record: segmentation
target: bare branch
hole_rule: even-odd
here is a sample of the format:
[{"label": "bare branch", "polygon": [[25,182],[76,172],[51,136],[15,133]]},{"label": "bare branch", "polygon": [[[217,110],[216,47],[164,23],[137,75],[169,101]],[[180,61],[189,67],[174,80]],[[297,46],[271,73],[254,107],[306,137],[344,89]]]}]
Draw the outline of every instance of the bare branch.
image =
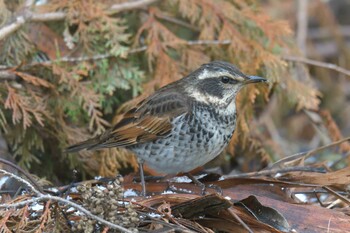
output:
[{"label": "bare branch", "polygon": [[167,15],[159,13],[157,13],[156,16],[158,18],[169,22],[175,24],[185,27],[197,32],[201,30],[197,27],[193,26],[193,25],[179,19],[171,17]]},{"label": "bare branch", "polygon": [[127,2],[119,4],[112,5],[109,9],[108,13],[110,14],[114,14],[118,12],[123,11],[131,10],[141,8],[147,5],[149,5],[159,0],[138,0],[140,1]]},{"label": "bare branch", "polygon": [[283,58],[284,59],[288,61],[299,62],[303,63],[320,67],[336,71],[345,75],[350,76],[350,70],[348,70],[339,66],[335,65],[335,64],[323,62],[310,59],[301,57],[290,56],[288,55],[284,55]]},{"label": "bare branch", "polygon": [[321,151],[331,147],[336,146],[344,142],[349,141],[350,141],[350,137],[347,137],[327,145],[319,147],[315,149],[304,152],[298,153],[281,159],[277,161],[268,168],[270,169],[278,167],[283,166],[288,163],[290,163],[296,160],[303,158],[305,159],[314,154]]},{"label": "bare branch", "polygon": [[257,172],[253,172],[238,174],[222,176],[222,177],[226,179],[233,178],[237,178],[254,177],[268,175],[273,175],[286,173],[291,172],[309,172],[324,173],[324,169],[317,168],[313,167],[303,167],[297,166],[299,167],[290,167],[279,169],[274,169],[262,170]]},{"label": "bare branch", "polygon": [[31,16],[31,21],[35,22],[39,22],[54,21],[64,20],[67,14],[64,12],[52,12],[48,13],[33,13]]},{"label": "bare branch", "polygon": [[252,231],[248,225],[234,212],[232,208],[229,208],[228,211],[243,227],[244,228],[250,233],[254,233],[254,231]]},{"label": "bare branch", "polygon": [[5,71],[0,70],[0,82],[5,81],[12,81],[17,79],[17,76],[13,73],[5,70]]},{"label": "bare branch", "polygon": [[12,177],[21,182],[25,184],[33,190],[33,192],[40,196],[43,195],[43,194],[36,189],[31,183],[24,179],[19,176],[12,173],[4,170],[2,169],[0,169],[0,172],[4,174]]},{"label": "bare branch", "polygon": [[327,186],[325,186],[321,187],[333,195],[347,204],[350,205],[350,200],[344,196],[339,193],[338,193],[329,187]]},{"label": "bare branch", "polygon": [[[0,163],[6,164],[6,165],[15,169],[24,175],[32,184],[35,188],[37,190],[41,193],[43,193],[44,192],[42,188],[31,176],[31,175],[20,167],[13,163],[4,159],[0,158]],[[26,183],[22,181],[27,181],[21,178],[19,181],[24,183]],[[14,178],[18,180],[15,176]]]},{"label": "bare branch", "polygon": [[[39,13],[35,13],[31,11],[26,10],[13,21],[8,24],[0,29],[0,41],[6,37],[17,30],[27,22],[31,21],[34,22],[42,22],[62,20],[66,19],[67,13],[65,12],[57,12]],[[138,1],[134,1],[117,4],[113,5],[107,10],[107,14],[114,14],[121,11],[126,11],[140,8],[153,3],[158,0],[140,0]]]},{"label": "bare branch", "polygon": [[15,20],[15,21],[10,24],[5,26],[0,29],[0,40],[4,39],[5,37],[19,29],[21,26],[25,24],[26,20],[24,16],[18,16]]}]

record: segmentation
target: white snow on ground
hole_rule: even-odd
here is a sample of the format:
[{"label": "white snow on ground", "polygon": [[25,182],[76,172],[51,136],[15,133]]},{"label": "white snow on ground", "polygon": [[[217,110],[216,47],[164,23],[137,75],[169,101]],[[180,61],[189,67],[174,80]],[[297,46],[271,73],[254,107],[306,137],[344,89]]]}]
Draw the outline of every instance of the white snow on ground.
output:
[{"label": "white snow on ground", "polygon": [[128,190],[124,191],[124,198],[138,196],[138,194],[132,189],[126,189]]}]

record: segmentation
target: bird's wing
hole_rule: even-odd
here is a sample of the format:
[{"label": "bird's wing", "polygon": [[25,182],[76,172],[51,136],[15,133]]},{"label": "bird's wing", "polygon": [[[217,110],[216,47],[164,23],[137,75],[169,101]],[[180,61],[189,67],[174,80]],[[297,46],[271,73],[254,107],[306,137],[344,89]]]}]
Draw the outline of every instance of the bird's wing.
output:
[{"label": "bird's wing", "polygon": [[171,131],[172,127],[171,120],[176,117],[188,112],[189,105],[181,94],[177,92],[164,90],[164,91],[156,93],[143,101],[136,107],[127,112],[123,117],[116,125],[97,137],[88,140],[69,147],[65,150],[68,152],[73,152],[85,149],[93,149],[130,146],[158,139],[167,136]]}]

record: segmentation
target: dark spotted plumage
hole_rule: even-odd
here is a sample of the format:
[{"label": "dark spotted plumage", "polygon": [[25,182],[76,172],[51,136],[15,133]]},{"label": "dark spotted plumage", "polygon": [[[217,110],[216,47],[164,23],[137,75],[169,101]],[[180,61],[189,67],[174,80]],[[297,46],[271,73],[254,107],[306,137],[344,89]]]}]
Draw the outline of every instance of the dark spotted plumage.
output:
[{"label": "dark spotted plumage", "polygon": [[223,150],[230,140],[235,129],[236,121],[236,113],[235,98],[239,90],[246,84],[250,83],[265,82],[263,78],[252,76],[246,76],[230,63],[219,61],[215,61],[204,65],[184,78],[168,85],[160,89],[137,105],[123,116],[119,123],[101,135],[89,140],[67,148],[68,153],[86,149],[98,149],[114,147],[124,147],[134,152],[141,161],[145,161],[149,166],[162,173],[170,173],[187,172],[206,163],[215,157]]}]

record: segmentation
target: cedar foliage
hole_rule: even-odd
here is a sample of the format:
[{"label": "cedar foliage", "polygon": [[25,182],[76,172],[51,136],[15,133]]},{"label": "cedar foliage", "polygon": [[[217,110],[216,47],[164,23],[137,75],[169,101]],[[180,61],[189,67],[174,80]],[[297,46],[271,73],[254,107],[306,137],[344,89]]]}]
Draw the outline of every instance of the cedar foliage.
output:
[{"label": "cedar foliage", "polygon": [[[246,161],[239,168],[244,171],[257,170],[282,157],[285,152],[269,127],[271,107],[278,109],[280,115],[301,111],[308,113],[318,109],[320,102],[320,93],[314,86],[306,68],[299,64],[289,63],[282,59],[283,55],[298,53],[289,26],[286,22],[273,19],[260,7],[260,0],[172,0],[156,1],[140,8],[117,10],[110,6],[128,1],[52,0],[43,5],[29,7],[35,13],[65,12],[65,17],[57,21],[28,22],[0,42],[0,133],[8,142],[11,153],[22,167],[57,184],[66,183],[72,179],[69,171],[76,168],[85,175],[113,176],[127,168],[136,169],[136,160],[129,152],[121,149],[114,149],[67,155],[62,151],[66,146],[86,139],[100,133],[113,123],[117,122],[121,113],[158,88],[182,77],[206,62],[213,60],[225,60],[235,64],[245,73],[263,76],[269,79],[270,86],[251,86],[243,90],[238,99],[239,119],[237,129],[231,142],[224,155],[237,156],[243,155]],[[234,214],[258,232],[280,232],[280,220],[287,220],[300,229],[320,229],[327,224],[330,231],[330,217],[339,230],[347,228],[349,211],[348,200],[349,168],[344,167],[344,157],[330,166],[316,156],[309,161],[304,160],[318,150],[314,150],[296,159],[275,164],[271,168],[292,168],[292,164],[318,172],[301,172],[296,170],[273,176],[256,174],[252,180],[233,177],[215,181],[216,186],[223,188],[226,196],[211,195],[201,196],[199,188],[192,184],[171,181],[176,192],[172,195],[164,195],[164,190],[170,189],[168,182],[149,182],[147,188],[156,194],[148,198],[127,198],[126,191],[138,189],[129,177],[110,180],[103,178],[85,182],[77,188],[61,187],[41,192],[29,189],[7,203],[4,195],[0,196],[6,205],[26,202],[20,206],[0,209],[0,232],[20,231],[41,232],[117,232],[95,219],[81,213],[75,204],[108,221],[126,227],[133,232],[169,228],[202,232],[223,231],[243,231]],[[14,1],[0,0],[0,29],[28,7],[24,0]],[[320,117],[317,127],[324,126],[331,140],[336,141],[344,137],[330,110],[317,111]],[[296,205],[298,192],[306,196],[311,205]],[[349,150],[349,142],[343,142],[336,151],[346,154]],[[294,130],[305,131],[305,120],[299,120]],[[286,125],[294,127],[287,117],[274,125]],[[50,198],[62,196],[66,203],[56,199],[42,198],[48,193],[53,194]],[[271,218],[269,206],[275,206],[278,214]],[[328,207],[324,208],[317,205],[314,196],[321,202]],[[307,219],[309,211],[320,214],[311,216],[312,221]],[[267,206],[260,205],[256,197],[263,199]],[[265,222],[264,219],[276,219],[275,223]],[[184,190],[189,190],[192,194],[178,194]],[[183,215],[197,212],[199,217]],[[327,189],[331,190],[333,195],[323,193]],[[240,203],[246,206],[246,210],[239,208]],[[256,216],[253,207],[258,207]],[[336,191],[342,191],[343,197]]]},{"label": "cedar foliage", "polygon": [[[268,78],[272,83],[269,88],[254,86],[245,89],[238,99],[240,114],[238,128],[227,152],[234,155],[237,150],[237,144],[241,145],[239,150],[257,154],[266,159],[276,156],[274,149],[261,141],[261,133],[257,128],[251,127],[256,110],[253,105],[263,107],[271,95],[277,95],[281,102],[288,101],[288,109],[317,109],[319,104],[318,93],[309,80],[307,71],[303,72],[303,79],[293,75],[297,68],[281,59],[281,52],[294,52],[291,31],[286,22],[273,20],[259,8],[259,1],[225,0],[212,1],[208,0],[190,0],[159,1],[142,9],[131,11],[111,12],[109,8],[111,3],[107,1],[100,2],[76,0],[53,0],[42,6],[35,6],[35,12],[47,12],[62,11],[67,13],[64,20],[51,23],[29,23],[1,41],[0,62],[7,72],[15,75],[16,79],[0,82],[0,125],[2,133],[9,143],[13,153],[20,165],[33,171],[39,166],[50,168],[38,175],[60,180],[69,179],[70,175],[60,169],[67,167],[72,168],[77,167],[90,175],[113,176],[118,169],[129,166],[136,167],[135,159],[130,159],[130,154],[123,150],[115,149],[92,152],[81,152],[79,157],[75,155],[66,155],[62,150],[66,146],[86,139],[100,133],[113,122],[117,121],[117,114],[122,112],[137,101],[151,93],[156,89],[185,75],[204,63],[216,59],[229,61],[238,66],[244,73],[261,75]],[[0,25],[4,25],[13,14],[4,1],[0,1],[2,8]],[[32,31],[39,27],[50,37],[40,38]],[[23,7],[23,2],[19,0],[19,8]]]}]

